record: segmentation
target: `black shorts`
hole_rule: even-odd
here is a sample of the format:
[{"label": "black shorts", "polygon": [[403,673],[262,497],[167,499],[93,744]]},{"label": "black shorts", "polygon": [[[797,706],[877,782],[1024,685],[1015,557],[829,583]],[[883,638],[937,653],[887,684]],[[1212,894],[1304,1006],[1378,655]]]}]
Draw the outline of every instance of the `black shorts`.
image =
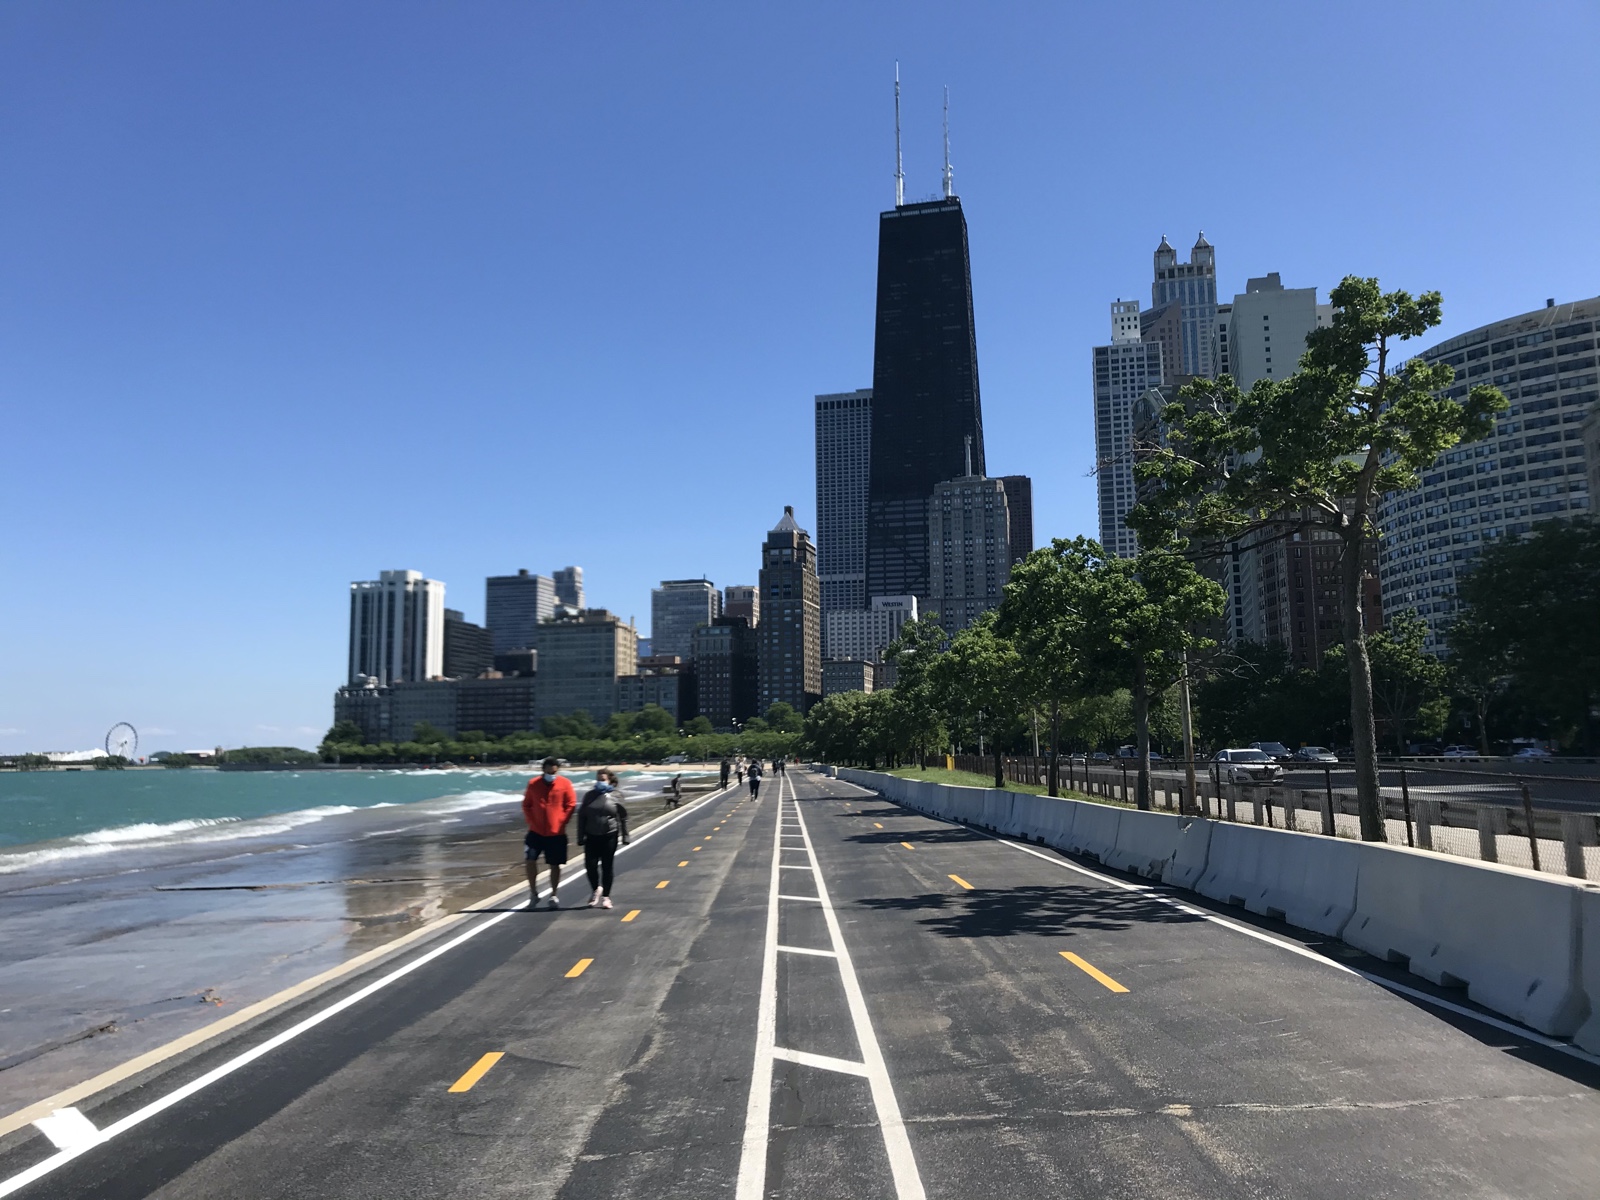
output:
[{"label": "black shorts", "polygon": [[525,836],[525,860],[534,863],[542,854],[548,866],[564,865],[568,859],[569,840],[565,833],[546,836],[529,831]]}]

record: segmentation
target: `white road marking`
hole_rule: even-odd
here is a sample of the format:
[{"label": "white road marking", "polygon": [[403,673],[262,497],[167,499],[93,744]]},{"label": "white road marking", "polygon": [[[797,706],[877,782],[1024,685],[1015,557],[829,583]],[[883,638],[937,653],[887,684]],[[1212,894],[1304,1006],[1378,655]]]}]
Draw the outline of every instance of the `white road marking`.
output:
[{"label": "white road marking", "polygon": [[32,1124],[42,1132],[58,1150],[68,1150],[76,1148],[86,1148],[100,1141],[100,1130],[74,1106],[56,1110],[47,1116],[35,1120]]},{"label": "white road marking", "polygon": [[[430,951],[263,1042],[97,1132],[96,1138],[59,1148],[56,1154],[0,1182],[0,1198],[9,1196],[66,1164],[90,1149],[115,1138],[316,1027],[505,920],[526,910],[511,909],[501,911]],[[722,792],[713,793],[640,832],[627,847],[619,847],[618,855],[677,823],[721,796]],[[563,881],[563,886],[585,880],[581,873],[570,873]],[[550,893],[548,888],[540,893],[541,900]]]},{"label": "white road marking", "polygon": [[[778,797],[780,822],[775,828],[775,854],[770,886],[768,921],[758,1013],[755,1059],[735,1200],[761,1200],[765,1196],[773,1061],[778,1059],[812,1067],[855,1075],[867,1080],[894,1183],[894,1200],[925,1200],[925,1194],[898,1103],[853,964],[843,938],[803,816],[796,803],[793,786],[789,783],[789,799],[818,894],[813,897],[789,896],[778,891],[779,866],[777,852],[783,849],[781,826],[786,778],[780,780]],[[779,950],[812,954],[819,952],[778,944],[778,905],[780,898],[820,903],[862,1059],[861,1063],[775,1046],[776,996],[776,961]]]},{"label": "white road marking", "polygon": [[772,1053],[774,1058],[809,1067],[866,1078],[868,1074],[865,1064],[843,1059],[780,1047],[774,1047]]},{"label": "white road marking", "polygon": [[836,958],[838,954],[830,950],[784,945],[779,945],[777,948],[780,952],[807,955],[830,957]]},{"label": "white road marking", "polygon": [[[957,822],[929,815],[904,805],[896,805],[932,820],[959,826],[1010,848],[1033,856],[1060,868],[1073,871],[1125,891],[1141,894],[1184,912],[1336,971],[1358,977],[1391,992],[1516,1036],[1522,1039],[1593,1065],[1600,1065],[1600,1056],[1588,1053],[1575,1046],[1514,1023],[1472,1009],[1390,979],[1337,961],[1315,951],[1185,902],[1152,887],[1128,882],[998,835]],[[843,780],[830,780],[884,799],[880,794]]]}]

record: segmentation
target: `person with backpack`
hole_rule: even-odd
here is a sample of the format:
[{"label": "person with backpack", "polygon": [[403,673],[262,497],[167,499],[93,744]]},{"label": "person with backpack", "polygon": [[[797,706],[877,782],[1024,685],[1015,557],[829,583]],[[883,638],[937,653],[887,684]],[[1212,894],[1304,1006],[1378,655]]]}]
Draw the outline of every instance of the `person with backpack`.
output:
[{"label": "person with backpack", "polygon": [[681,803],[682,793],[681,773],[675,775],[669,785],[669,797],[666,804],[667,809],[677,809]]},{"label": "person with backpack", "polygon": [[759,799],[759,791],[763,772],[760,760],[752,759],[748,768],[749,791],[750,799],[754,801]]},{"label": "person with backpack", "polygon": [[626,845],[629,841],[626,808],[620,803],[619,778],[613,770],[605,769],[596,772],[596,782],[585,796],[577,811],[577,840],[583,848],[587,879],[594,893],[587,907],[609,909],[613,906],[610,896],[614,873],[614,860],[619,844]]}]

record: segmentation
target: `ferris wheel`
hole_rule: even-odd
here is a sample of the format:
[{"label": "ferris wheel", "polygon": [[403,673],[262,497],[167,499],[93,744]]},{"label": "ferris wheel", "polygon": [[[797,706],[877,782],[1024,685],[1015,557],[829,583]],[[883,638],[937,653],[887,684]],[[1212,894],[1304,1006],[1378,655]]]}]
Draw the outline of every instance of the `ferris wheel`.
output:
[{"label": "ferris wheel", "polygon": [[138,735],[134,727],[126,722],[119,722],[108,731],[105,739],[104,746],[107,754],[132,760],[138,746]]}]

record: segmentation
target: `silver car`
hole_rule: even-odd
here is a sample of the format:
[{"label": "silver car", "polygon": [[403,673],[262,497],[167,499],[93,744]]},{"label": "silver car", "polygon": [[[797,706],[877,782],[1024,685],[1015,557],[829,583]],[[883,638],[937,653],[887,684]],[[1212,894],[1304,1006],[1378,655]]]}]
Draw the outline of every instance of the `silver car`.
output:
[{"label": "silver car", "polygon": [[1215,757],[1222,780],[1231,784],[1276,784],[1283,778],[1283,769],[1270,754],[1256,748],[1241,748],[1220,750]]},{"label": "silver car", "polygon": [[1297,762],[1302,762],[1336,764],[1339,760],[1334,753],[1326,748],[1318,746],[1305,746],[1293,752],[1292,759]]}]

